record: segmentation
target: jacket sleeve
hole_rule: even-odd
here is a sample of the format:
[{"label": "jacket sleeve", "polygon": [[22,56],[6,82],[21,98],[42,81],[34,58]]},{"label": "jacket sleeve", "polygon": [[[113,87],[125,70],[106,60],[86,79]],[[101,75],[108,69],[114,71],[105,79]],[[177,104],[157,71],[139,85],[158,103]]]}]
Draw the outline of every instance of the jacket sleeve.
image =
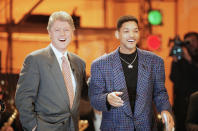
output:
[{"label": "jacket sleeve", "polygon": [[153,89],[154,95],[154,101],[158,111],[160,112],[164,110],[166,110],[170,112],[171,113],[172,113],[171,106],[169,100],[169,99],[166,88],[165,87],[165,76],[164,65],[164,61],[160,58],[154,68],[155,69],[154,72],[154,91]]},{"label": "jacket sleeve", "polygon": [[17,84],[17,88],[15,98],[15,103],[18,110],[20,114],[20,120],[22,124],[24,130],[31,131],[37,124],[36,119],[36,115],[34,111],[34,105],[36,98],[38,90],[39,82],[39,71],[37,63],[35,61],[31,55],[30,55],[25,59],[20,75],[19,80]]},{"label": "jacket sleeve", "polygon": [[83,61],[82,72],[82,82],[83,84],[81,92],[81,98],[87,101],[89,101],[88,94],[88,85],[89,81],[90,80],[86,81],[86,70],[85,72],[86,67],[84,62]]},{"label": "jacket sleeve", "polygon": [[91,67],[91,74],[89,86],[89,96],[91,103],[92,106],[96,109],[100,111],[108,111],[107,105],[106,102],[107,102],[106,98],[108,93],[106,91],[105,80],[104,75],[98,66],[97,63],[93,63]]}]

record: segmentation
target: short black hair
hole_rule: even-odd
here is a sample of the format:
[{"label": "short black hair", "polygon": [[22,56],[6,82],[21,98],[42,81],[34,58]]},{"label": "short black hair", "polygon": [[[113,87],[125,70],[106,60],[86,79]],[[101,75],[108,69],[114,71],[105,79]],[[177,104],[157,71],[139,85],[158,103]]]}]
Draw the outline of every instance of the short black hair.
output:
[{"label": "short black hair", "polygon": [[198,41],[198,33],[196,32],[189,32],[184,35],[184,39],[186,39],[186,38],[191,36],[195,36],[197,39]]},{"label": "short black hair", "polygon": [[133,21],[137,23],[138,26],[138,21],[136,17],[129,15],[124,15],[126,16],[122,16],[118,19],[117,24],[117,30],[121,30],[119,29],[121,28],[123,23],[130,21]]}]

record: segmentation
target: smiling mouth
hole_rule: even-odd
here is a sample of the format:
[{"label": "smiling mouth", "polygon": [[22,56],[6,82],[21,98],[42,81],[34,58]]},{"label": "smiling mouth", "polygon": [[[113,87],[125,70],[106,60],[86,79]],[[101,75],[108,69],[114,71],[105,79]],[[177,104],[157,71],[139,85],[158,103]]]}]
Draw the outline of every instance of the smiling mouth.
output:
[{"label": "smiling mouth", "polygon": [[67,41],[64,39],[59,39],[59,41],[63,42]]},{"label": "smiling mouth", "polygon": [[134,42],[136,40],[128,40],[128,42]]}]

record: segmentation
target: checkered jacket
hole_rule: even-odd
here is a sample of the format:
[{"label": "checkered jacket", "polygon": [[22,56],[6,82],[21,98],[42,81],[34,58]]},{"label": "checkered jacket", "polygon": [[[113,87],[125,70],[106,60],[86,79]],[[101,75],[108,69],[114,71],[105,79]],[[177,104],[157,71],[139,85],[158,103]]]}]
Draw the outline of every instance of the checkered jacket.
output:
[{"label": "checkered jacket", "polygon": [[[94,108],[103,112],[102,116],[101,131],[133,131],[135,126],[136,131],[151,131],[155,130],[154,127],[155,123],[153,119],[153,108],[152,103],[154,103],[158,111],[167,110],[171,112],[171,108],[168,97],[167,92],[164,85],[165,79],[164,64],[163,60],[159,57],[150,52],[142,50],[137,47],[138,59],[138,76],[137,85],[135,106],[134,110],[134,114],[132,113],[129,100],[125,79],[121,62],[119,56],[119,48],[111,53],[103,56],[97,59],[92,63],[91,68],[91,74],[89,88],[89,95],[91,104]],[[120,91],[124,92],[121,97],[125,104],[121,107],[113,107],[107,108],[107,94],[114,91]]]}]

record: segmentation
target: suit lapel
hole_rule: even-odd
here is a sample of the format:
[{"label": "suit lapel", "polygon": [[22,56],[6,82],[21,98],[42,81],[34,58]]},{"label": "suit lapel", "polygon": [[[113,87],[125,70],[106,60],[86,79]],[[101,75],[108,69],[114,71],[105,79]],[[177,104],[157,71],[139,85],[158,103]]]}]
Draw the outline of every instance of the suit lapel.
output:
[{"label": "suit lapel", "polygon": [[113,60],[113,65],[112,63],[113,68],[113,72],[114,84],[114,91],[119,91],[124,89],[122,88],[126,88],[126,84],[124,75],[122,65],[119,57],[119,53],[118,50],[120,49],[117,49],[113,54],[112,58]]},{"label": "suit lapel", "polygon": [[147,75],[148,71],[148,66],[145,58],[146,58],[140,49],[137,49],[138,57],[138,74],[137,78],[138,76],[137,82],[136,97],[135,105],[134,116],[138,116],[137,115],[141,114],[141,112],[145,109],[144,106],[145,106],[142,102],[144,95],[142,95],[148,92],[145,92],[145,75]]},{"label": "suit lapel", "polygon": [[56,84],[57,84],[60,91],[60,95],[62,95],[63,99],[64,99],[68,106],[69,108],[69,97],[67,93],[65,84],[61,69],[60,68],[59,64],[55,55],[53,51],[50,46],[46,47],[48,48],[49,53],[48,57],[49,55],[49,63],[48,63],[51,73],[54,78],[55,82],[56,80]]},{"label": "suit lapel", "polygon": [[121,96],[122,100],[126,101],[125,102],[123,107],[126,114],[132,117],[132,113],[129,101],[128,93],[126,83],[124,74],[122,66],[119,55],[119,48],[113,52],[112,57],[112,59],[113,63],[112,61],[113,75],[114,87],[113,91],[119,91],[123,92],[123,95]]}]

